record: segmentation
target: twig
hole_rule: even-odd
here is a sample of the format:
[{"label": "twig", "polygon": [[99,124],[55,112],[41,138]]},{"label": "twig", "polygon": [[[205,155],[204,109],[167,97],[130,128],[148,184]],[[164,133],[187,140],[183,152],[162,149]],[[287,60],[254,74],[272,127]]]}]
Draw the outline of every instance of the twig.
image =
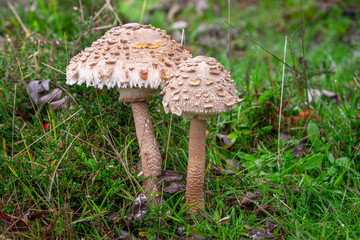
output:
[{"label": "twig", "polygon": [[[228,31],[228,52],[229,68],[229,72],[231,75],[231,29],[229,24]],[[231,17],[230,4],[230,0],[228,0],[228,22],[231,23]]]},{"label": "twig", "polygon": [[80,8],[79,7],[80,17],[83,22],[84,21],[83,8],[82,4],[82,0],[79,0],[79,4]]},{"label": "twig", "polygon": [[268,53],[280,62],[283,63],[287,67],[293,71],[301,75],[303,74],[296,69],[292,67],[286,63],[284,62],[278,57],[265,48],[260,44],[254,40],[254,39],[247,35],[237,28],[230,23],[226,21],[225,22],[230,26],[244,36],[255,44]]},{"label": "twig", "polygon": [[310,103],[309,104],[308,91],[307,81],[306,66],[305,56],[304,45],[304,40],[305,36],[303,22],[303,11],[302,0],[300,0],[300,6],[301,24],[301,29],[302,41],[301,45],[302,53],[302,57],[303,59],[302,64],[303,70],[302,68],[303,77],[305,78],[303,78],[305,85],[305,93],[307,104],[307,109],[309,109]]},{"label": "twig", "polygon": [[143,0],[143,3],[140,17],[139,22],[141,25],[142,23],[146,7],[147,0]]},{"label": "twig", "polygon": [[[269,61],[269,65],[270,77],[272,88],[274,87],[274,83],[272,73],[271,59],[271,55],[269,54],[268,53]],[[269,47],[269,53],[270,51],[270,45]]]},{"label": "twig", "polygon": [[56,71],[65,75],[66,75],[66,73],[49,65],[43,62],[42,63],[42,64],[54,70],[55,71]]},{"label": "twig", "polygon": [[14,90],[14,95],[13,108],[12,125],[12,151],[11,155],[13,158],[14,150],[14,139],[15,123],[15,113],[16,97],[17,87],[17,83],[15,83]]},{"label": "twig", "polygon": [[122,21],[120,19],[117,15],[110,3],[110,0],[106,0],[106,2],[103,6],[95,15],[92,19],[93,20],[95,20],[107,6],[108,8],[114,15],[116,19],[119,23],[121,25],[122,25]]},{"label": "twig", "polygon": [[280,106],[279,111],[279,115],[278,132],[278,157],[277,164],[280,171],[280,166],[279,162],[280,156],[280,143],[281,125],[282,112],[283,98],[284,82],[285,72],[285,68],[287,43],[287,36],[285,36],[284,56],[283,61],[284,62],[283,67],[282,77],[281,90]]},{"label": "twig", "polygon": [[17,13],[15,9],[11,3],[12,2],[8,2],[8,5],[11,10],[15,16],[22,28],[26,35],[26,37],[30,34],[30,30],[26,27],[24,23],[20,17]]}]

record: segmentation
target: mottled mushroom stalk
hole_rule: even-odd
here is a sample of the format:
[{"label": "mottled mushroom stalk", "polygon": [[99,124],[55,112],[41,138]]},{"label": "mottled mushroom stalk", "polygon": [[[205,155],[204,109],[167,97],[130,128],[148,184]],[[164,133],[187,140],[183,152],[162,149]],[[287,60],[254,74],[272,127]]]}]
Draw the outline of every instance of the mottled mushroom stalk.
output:
[{"label": "mottled mushroom stalk", "polygon": [[184,117],[190,119],[190,132],[189,147],[188,166],[186,190],[186,196],[191,212],[197,213],[198,208],[204,209],[203,190],[206,153],[205,140],[206,120],[216,116],[220,113],[234,109],[240,100],[236,94],[237,92],[230,75],[220,63],[215,58],[199,56],[186,61],[179,67],[179,71],[175,73],[173,78],[164,89],[162,93],[164,94],[163,105],[166,113],[170,112],[179,116],[184,113]]},{"label": "mottled mushroom stalk", "polygon": [[[187,177],[186,190],[186,197],[188,201],[188,206],[197,206],[204,209],[203,191],[206,151],[205,147],[206,141],[206,120],[192,118],[190,121],[189,146],[188,161]],[[191,209],[194,213],[197,210],[196,207],[192,207]]]},{"label": "mottled mushroom stalk", "polygon": [[[139,102],[132,102],[131,105],[135,123],[136,130],[136,134],[138,141],[140,149],[140,154],[142,166],[143,174],[149,178],[143,182],[144,189],[150,190],[153,185],[154,187],[154,192],[158,192],[159,188],[154,186],[157,181],[156,177],[161,174],[161,169],[162,161],[160,152],[154,134],[153,126],[151,122],[150,114],[147,102],[143,101]],[[157,204],[159,201],[157,198]]]},{"label": "mottled mushroom stalk", "polygon": [[167,35],[165,30],[158,29],[150,25],[141,25],[137,23],[131,23],[113,28],[106,32],[104,36],[92,43],[91,47],[86,48],[77,55],[73,57],[66,69],[67,73],[67,84],[76,84],[80,85],[84,83],[88,86],[93,86],[101,89],[105,86],[109,88],[117,87],[120,93],[119,100],[130,104],[133,112],[142,163],[143,176],[150,179],[144,182],[144,191],[148,191],[153,188],[152,192],[158,192],[158,189],[153,186],[157,183],[156,178],[160,173],[162,162],[160,152],[155,139],[149,111],[146,100],[153,97],[165,86],[165,82],[170,80],[174,72],[180,64],[191,57],[189,53],[184,47],[173,40]]}]

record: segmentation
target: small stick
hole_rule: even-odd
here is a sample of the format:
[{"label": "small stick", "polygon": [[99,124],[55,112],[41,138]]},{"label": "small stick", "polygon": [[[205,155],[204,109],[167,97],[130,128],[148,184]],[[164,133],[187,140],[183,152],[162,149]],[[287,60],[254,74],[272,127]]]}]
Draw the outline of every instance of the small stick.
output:
[{"label": "small stick", "polygon": [[[229,24],[228,29],[228,46],[229,50],[228,54],[229,64],[229,72],[231,75],[231,28]],[[230,0],[228,0],[228,22],[231,23],[231,17],[230,19],[231,14],[230,9]]]},{"label": "small stick", "polygon": [[144,0],[143,3],[140,17],[139,22],[141,25],[142,23],[146,7],[147,0]]},{"label": "small stick", "polygon": [[30,30],[26,27],[24,23],[20,17],[17,13],[15,9],[11,3],[9,2],[8,1],[8,5],[11,10],[15,16],[22,28],[26,35],[26,37],[30,34]]},{"label": "small stick", "polygon": [[296,69],[292,67],[286,63],[281,60],[281,59],[269,51],[267,49],[257,42],[252,38],[244,33],[239,29],[234,26],[231,23],[224,21],[228,24],[234,29],[244,36],[249,40],[255,44],[268,53],[276,59],[286,65],[286,67],[287,67],[293,71],[299,74],[300,75],[304,74],[300,72]]},{"label": "small stick", "polygon": [[183,27],[182,32],[181,39],[181,43],[180,44],[184,46],[185,36],[185,30]]},{"label": "small stick", "polygon": [[42,64],[52,69],[53,70],[63,74],[66,75],[66,73],[49,65],[43,62],[42,63]]},{"label": "small stick", "polygon": [[280,144],[281,124],[282,110],[283,98],[284,80],[285,70],[286,52],[287,40],[287,36],[285,36],[284,56],[284,58],[283,63],[284,61],[283,68],[282,77],[281,92],[280,107],[279,112],[279,116],[278,133],[278,155],[277,164],[280,171],[279,158],[280,160]]}]

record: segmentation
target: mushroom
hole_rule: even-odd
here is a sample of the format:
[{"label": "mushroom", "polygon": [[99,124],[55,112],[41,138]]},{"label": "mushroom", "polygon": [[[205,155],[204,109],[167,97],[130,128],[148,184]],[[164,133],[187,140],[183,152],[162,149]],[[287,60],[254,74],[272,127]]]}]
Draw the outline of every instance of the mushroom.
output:
[{"label": "mushroom", "polygon": [[[66,69],[67,73],[67,84],[76,84],[80,85],[84,83],[88,86],[92,86],[100,88],[107,86],[108,88],[117,87],[120,94],[119,100],[130,104],[132,108],[135,124],[137,137],[140,149],[140,155],[142,163],[142,170],[145,176],[150,178],[144,182],[144,190],[148,191],[155,185],[157,176],[160,175],[162,162],[160,152],[155,139],[153,128],[148,107],[146,100],[151,98],[159,92],[165,85],[166,81],[170,80],[173,74],[179,64],[191,57],[188,51],[181,45],[177,43],[168,36],[165,31],[154,27],[150,25],[141,25],[137,23],[131,23],[112,28],[103,36],[87,48],[72,58]],[[153,193],[157,190],[155,186]]]},{"label": "mushroom", "polygon": [[185,118],[190,118],[190,127],[189,148],[187,178],[186,191],[186,196],[191,212],[197,213],[197,206],[204,209],[203,191],[205,160],[206,120],[224,112],[234,109],[240,100],[236,94],[237,92],[230,75],[220,63],[215,58],[199,56],[180,64],[179,71],[175,76],[163,90],[161,94],[164,94],[163,105],[166,113],[170,112],[179,116],[183,113]]}]

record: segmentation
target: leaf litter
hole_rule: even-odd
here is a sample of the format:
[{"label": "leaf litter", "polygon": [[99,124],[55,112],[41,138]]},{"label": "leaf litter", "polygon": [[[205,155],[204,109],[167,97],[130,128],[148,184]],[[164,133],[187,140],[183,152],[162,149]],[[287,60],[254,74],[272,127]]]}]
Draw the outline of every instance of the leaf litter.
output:
[{"label": "leaf litter", "polygon": [[136,198],[132,204],[127,215],[127,219],[130,220],[136,221],[140,221],[144,219],[147,213],[147,209],[148,203],[147,199],[144,193],[140,193]]},{"label": "leaf litter", "polygon": [[[47,92],[50,90],[50,85],[51,81],[48,79],[40,81],[41,80],[30,81],[26,86],[27,89],[30,97],[35,106],[39,106],[47,104],[52,107],[53,110],[56,111],[64,109],[69,109],[73,108],[69,106],[69,97],[67,96],[62,97],[63,93],[63,91],[59,88],[54,88],[51,92],[44,95],[40,97],[40,93]],[[29,108],[33,108],[33,106],[29,101],[27,104],[28,109]]]},{"label": "leaf litter", "polygon": [[166,170],[162,172],[158,177],[159,180],[162,180],[166,182],[173,181],[179,181],[183,179],[183,176],[177,172],[173,170]]},{"label": "leaf litter", "polygon": [[173,194],[184,190],[186,186],[185,185],[184,183],[176,181],[177,182],[174,182],[169,186],[165,188],[164,187],[164,192],[166,193]]}]

